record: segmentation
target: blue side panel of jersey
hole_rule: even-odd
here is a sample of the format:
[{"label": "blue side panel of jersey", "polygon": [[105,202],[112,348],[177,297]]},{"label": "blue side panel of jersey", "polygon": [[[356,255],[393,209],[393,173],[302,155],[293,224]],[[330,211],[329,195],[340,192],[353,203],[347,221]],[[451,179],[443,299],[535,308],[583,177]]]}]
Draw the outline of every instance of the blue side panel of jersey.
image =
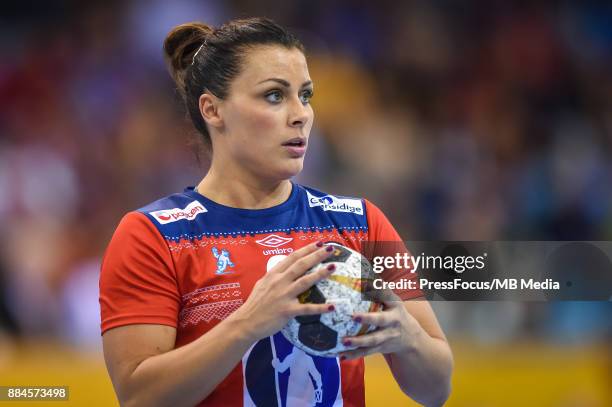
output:
[{"label": "blue side panel of jersey", "polygon": [[[241,215],[238,210],[236,214],[228,213],[228,207],[223,211],[216,210],[205,202],[199,199],[197,194],[183,193],[174,194],[154,202],[137,210],[147,216],[165,238],[169,240],[189,239],[216,236],[241,236],[268,233],[290,233],[296,231],[304,232],[326,230],[367,231],[367,220],[364,201],[360,200],[363,209],[361,215],[353,213],[324,210],[322,206],[310,206],[307,191],[314,197],[324,197],[329,195],[319,191],[294,184],[298,188],[295,200],[288,209],[280,213],[258,217]],[[161,225],[149,212],[179,208],[184,208],[196,199],[206,208],[207,212],[201,213],[191,220],[184,219]]]}]

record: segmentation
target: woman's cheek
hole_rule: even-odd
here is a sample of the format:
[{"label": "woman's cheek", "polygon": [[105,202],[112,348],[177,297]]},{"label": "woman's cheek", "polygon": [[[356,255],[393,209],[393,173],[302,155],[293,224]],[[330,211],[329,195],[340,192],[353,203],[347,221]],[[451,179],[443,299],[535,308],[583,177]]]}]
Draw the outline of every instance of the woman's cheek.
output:
[{"label": "woman's cheek", "polygon": [[250,127],[252,129],[269,130],[274,127],[276,122],[278,119],[272,114],[268,112],[263,112],[254,110],[250,116],[251,120]]}]

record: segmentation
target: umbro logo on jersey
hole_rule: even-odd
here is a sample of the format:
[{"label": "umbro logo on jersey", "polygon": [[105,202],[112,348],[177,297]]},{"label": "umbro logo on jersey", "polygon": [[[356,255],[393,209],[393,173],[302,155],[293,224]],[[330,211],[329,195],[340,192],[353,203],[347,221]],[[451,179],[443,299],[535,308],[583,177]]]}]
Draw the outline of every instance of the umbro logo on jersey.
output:
[{"label": "umbro logo on jersey", "polygon": [[206,208],[199,202],[195,200],[188,205],[184,209],[178,208],[169,209],[150,212],[150,215],[154,217],[161,225],[185,219],[186,220],[193,220],[198,214],[202,213],[207,212]]},{"label": "umbro logo on jersey", "polygon": [[320,207],[325,211],[345,212],[358,214],[359,216],[364,214],[362,202],[360,199],[341,198],[331,195],[327,195],[322,197],[316,197],[307,191],[308,202],[310,207]]},{"label": "umbro logo on jersey", "polygon": [[293,240],[293,238],[287,238],[272,234],[260,240],[256,240],[256,243],[263,246],[274,248],[285,245],[286,244]]},{"label": "umbro logo on jersey", "polygon": [[293,252],[293,248],[279,248],[282,246],[292,241],[294,238],[289,238],[283,237],[273,234],[274,235],[269,235],[263,239],[257,240],[255,241],[260,245],[272,248],[273,249],[264,250],[262,253],[265,255],[272,255],[270,254],[278,255],[285,254]]}]

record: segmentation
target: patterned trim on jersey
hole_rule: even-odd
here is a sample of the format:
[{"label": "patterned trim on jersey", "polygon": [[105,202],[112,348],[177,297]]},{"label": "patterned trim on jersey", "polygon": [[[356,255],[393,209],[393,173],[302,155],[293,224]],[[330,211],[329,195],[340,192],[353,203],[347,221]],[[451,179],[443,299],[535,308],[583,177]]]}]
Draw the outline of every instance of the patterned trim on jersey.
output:
[{"label": "patterned trim on jersey", "polygon": [[227,283],[204,287],[186,294],[182,296],[183,305],[194,304],[199,301],[226,299],[232,297],[241,297],[240,282],[235,282],[233,283]]},{"label": "patterned trim on jersey", "polygon": [[192,240],[184,240],[179,242],[171,241],[167,241],[168,246],[171,252],[179,252],[184,249],[188,249],[197,250],[201,248],[205,248],[211,245],[230,245],[234,246],[241,245],[245,245],[248,243],[248,239],[220,239],[216,241],[206,240],[197,240],[196,238],[192,238]]},{"label": "patterned trim on jersey", "polygon": [[202,321],[209,322],[214,318],[223,320],[242,305],[243,301],[239,282],[234,282],[203,287],[182,296],[182,309],[179,315],[179,323],[181,327],[185,327],[189,325],[195,325]]},{"label": "patterned trim on jersey", "polygon": [[[199,240],[203,235],[194,235],[189,237],[189,240],[184,240],[178,241],[167,240],[167,244],[171,252],[178,253],[184,250],[197,250],[216,245],[223,245],[240,246],[248,244],[251,240],[259,238],[255,236],[241,239],[227,238],[205,239]],[[361,242],[367,240],[367,235],[364,231],[348,232],[342,232],[335,230],[330,231],[320,231],[315,234],[307,234],[303,232],[299,232],[299,236],[294,237],[301,241],[309,241],[313,242],[319,240],[328,241]]]},{"label": "patterned trim on jersey", "polygon": [[180,327],[184,328],[190,325],[196,325],[202,321],[208,323],[215,318],[221,321],[228,317],[232,313],[238,309],[243,303],[243,299],[236,299],[238,300],[220,301],[212,303],[184,309],[179,313],[179,323]]},{"label": "patterned trim on jersey", "polygon": [[331,225],[325,226],[296,227],[290,228],[272,229],[248,231],[244,231],[229,233],[216,233],[186,234],[182,234],[175,236],[164,235],[164,239],[168,241],[192,240],[197,239],[201,239],[205,237],[231,237],[235,238],[239,236],[242,237],[253,236],[258,234],[275,233],[283,232],[288,234],[292,232],[323,232],[336,230],[341,231],[363,231],[367,232],[368,228],[367,226],[349,226],[343,227]]}]

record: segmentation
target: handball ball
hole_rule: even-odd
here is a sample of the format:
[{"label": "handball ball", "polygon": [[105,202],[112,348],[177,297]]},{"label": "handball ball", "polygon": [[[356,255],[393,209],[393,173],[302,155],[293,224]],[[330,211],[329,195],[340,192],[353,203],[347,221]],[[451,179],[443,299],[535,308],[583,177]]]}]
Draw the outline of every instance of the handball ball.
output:
[{"label": "handball ball", "polygon": [[373,274],[370,263],[358,252],[337,243],[332,242],[326,244],[332,246],[334,250],[331,256],[306,272],[311,273],[321,267],[326,267],[331,264],[335,264],[335,269],[332,275],[316,284],[298,296],[300,303],[313,303],[318,304],[327,303],[334,304],[336,310],[318,315],[304,315],[293,318],[280,332],[295,346],[309,354],[328,357],[336,357],[340,352],[356,348],[344,346],[341,341],[344,336],[359,336],[371,331],[376,327],[354,322],[352,318],[353,313],[373,312],[382,308],[381,304],[365,299],[362,294],[365,290],[365,286],[373,280]]}]

